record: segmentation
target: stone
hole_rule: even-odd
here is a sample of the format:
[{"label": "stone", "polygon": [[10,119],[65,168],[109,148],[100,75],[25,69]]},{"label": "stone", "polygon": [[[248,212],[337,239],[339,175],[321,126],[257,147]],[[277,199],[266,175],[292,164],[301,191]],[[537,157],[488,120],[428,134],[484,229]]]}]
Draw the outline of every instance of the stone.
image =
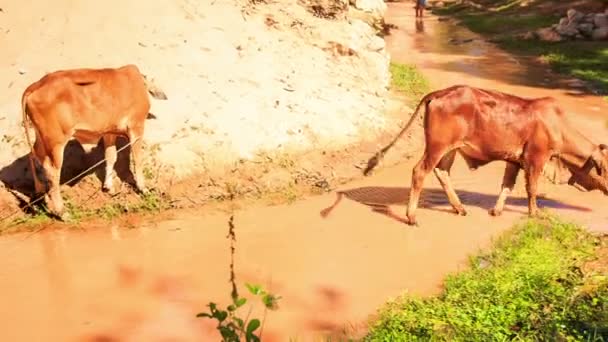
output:
[{"label": "stone", "polygon": [[608,16],[605,14],[596,14],[594,17],[594,24],[597,28],[608,27]]},{"label": "stone", "polygon": [[563,38],[554,30],[550,28],[543,28],[536,31],[536,36],[542,41],[555,42],[559,42],[563,40]]},{"label": "stone", "polygon": [[599,41],[600,40],[608,40],[608,27],[600,27],[602,28],[597,28],[594,30],[593,31],[591,36],[593,40]]},{"label": "stone", "polygon": [[570,22],[577,22],[581,20],[584,16],[584,14],[574,9],[569,9],[567,12],[567,17]]},{"label": "stone", "polygon": [[586,23],[592,23],[593,25],[595,14],[593,13],[587,13],[585,15],[581,21],[581,22]]},{"label": "stone", "polygon": [[567,25],[562,25],[558,26],[556,30],[560,35],[568,37],[573,37],[579,33],[575,23],[572,22]]},{"label": "stone", "polygon": [[562,18],[561,18],[558,24],[560,26],[564,26],[568,25],[569,21],[569,19],[565,17],[564,17]]},{"label": "stone", "polygon": [[592,35],[593,29],[594,29],[593,24],[589,23],[580,23],[577,27],[579,32],[583,35],[589,37]]},{"label": "stone", "polygon": [[373,36],[370,41],[368,45],[368,48],[370,51],[379,52],[386,48],[385,47],[386,45],[385,40],[377,36]]},{"label": "stone", "polygon": [[537,32],[527,32],[520,37],[525,40],[529,40],[537,38],[539,36],[535,33]]}]

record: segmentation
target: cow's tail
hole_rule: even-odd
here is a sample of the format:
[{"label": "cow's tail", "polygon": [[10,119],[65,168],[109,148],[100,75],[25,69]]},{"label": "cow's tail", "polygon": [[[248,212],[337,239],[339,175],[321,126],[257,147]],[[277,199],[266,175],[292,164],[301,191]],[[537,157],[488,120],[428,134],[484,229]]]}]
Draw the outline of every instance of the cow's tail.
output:
[{"label": "cow's tail", "polygon": [[363,172],[364,176],[368,176],[371,172],[379,163],[384,156],[412,125],[418,117],[422,107],[424,105],[425,109],[425,113],[428,107],[428,103],[436,97],[443,91],[436,91],[428,94],[420,101],[412,115],[407,123],[394,139],[387,145],[379,151],[371,158],[368,161],[367,166]]},{"label": "cow's tail", "polygon": [[28,119],[27,110],[28,112],[27,103],[27,99],[30,94],[30,90],[26,90],[23,94],[21,104],[22,108],[22,117],[24,129],[25,133],[26,141],[30,149],[29,160],[30,164],[30,168],[34,182],[35,186],[40,183],[37,177],[35,165],[35,155],[34,146],[30,138],[28,126]]}]

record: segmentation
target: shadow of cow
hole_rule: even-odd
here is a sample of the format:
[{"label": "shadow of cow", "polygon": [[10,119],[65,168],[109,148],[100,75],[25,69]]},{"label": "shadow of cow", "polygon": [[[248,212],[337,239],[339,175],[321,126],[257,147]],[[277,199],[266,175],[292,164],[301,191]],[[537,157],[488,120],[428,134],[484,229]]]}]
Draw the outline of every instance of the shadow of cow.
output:
[{"label": "shadow of cow", "polygon": [[[66,146],[64,152],[64,157],[60,180],[62,185],[66,184],[71,187],[76,185],[89,175],[94,174],[99,181],[99,187],[100,189],[105,176],[104,162],[91,170],[87,170],[97,163],[103,160],[104,156],[104,148],[102,139],[97,145],[87,152],[77,140],[70,140]],[[31,202],[34,191],[34,182],[30,171],[29,153],[18,158],[11,163],[0,170],[0,180],[13,194],[22,205],[24,200],[20,195],[27,196]],[[134,185],[134,177],[129,167],[130,163],[130,147],[127,147],[118,154],[116,165],[114,169],[119,179],[123,182]],[[127,144],[127,140],[123,138],[118,138],[116,144],[118,150]],[[40,179],[46,179],[39,164],[37,170],[37,174]]]}]

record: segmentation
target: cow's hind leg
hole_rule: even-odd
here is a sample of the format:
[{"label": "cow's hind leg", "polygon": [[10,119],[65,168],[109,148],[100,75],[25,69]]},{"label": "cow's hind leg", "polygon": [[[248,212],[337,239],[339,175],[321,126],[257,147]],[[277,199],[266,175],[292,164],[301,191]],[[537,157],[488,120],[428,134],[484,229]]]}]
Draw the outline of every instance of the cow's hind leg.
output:
[{"label": "cow's hind leg", "polygon": [[43,167],[45,171],[46,177],[50,185],[48,193],[45,196],[46,203],[50,212],[63,220],[68,219],[68,215],[64,212],[64,205],[60,191],[60,178],[63,160],[65,143],[63,144],[57,144],[51,147],[48,156],[43,161]]},{"label": "cow's hind leg", "polygon": [[462,204],[457,194],[454,189],[449,176],[450,174],[450,170],[454,162],[456,154],[456,150],[452,150],[445,155],[434,169],[435,174],[446,194],[450,204],[451,204],[456,214],[466,216],[467,213]]},{"label": "cow's hind leg", "polygon": [[32,175],[34,182],[35,196],[43,194],[46,192],[46,187],[40,180],[37,175],[36,164],[36,160],[41,164],[47,157],[47,153],[45,149],[41,139],[36,135],[36,140],[34,144],[34,152],[33,150],[34,155],[30,157],[30,164]]},{"label": "cow's hind leg", "polygon": [[148,191],[145,185],[145,180],[143,174],[143,159],[142,161],[143,153],[143,125],[142,125],[131,128],[129,131],[129,138],[132,143],[131,148],[133,163],[134,171],[135,185],[138,191],[143,194],[147,193]]},{"label": "cow's hind leg", "polygon": [[447,148],[438,146],[433,146],[429,148],[429,144],[427,142],[427,147],[421,160],[415,166],[412,173],[412,183],[410,191],[409,200],[407,211],[408,225],[416,225],[417,223],[415,216],[415,212],[418,206],[419,199],[425,178],[436,166],[443,157]]},{"label": "cow's hind leg", "polygon": [[501,190],[494,208],[489,210],[489,214],[493,216],[499,216],[502,214],[506,200],[509,195],[513,191],[520,168],[518,164],[510,162],[506,162],[506,165],[502,183]]},{"label": "cow's hind leg", "polygon": [[111,194],[114,193],[113,180],[113,176],[114,166],[117,160],[116,139],[116,135],[104,135],[103,137],[105,152],[105,161],[106,165],[105,170],[105,177],[103,185],[102,190],[107,192]]}]

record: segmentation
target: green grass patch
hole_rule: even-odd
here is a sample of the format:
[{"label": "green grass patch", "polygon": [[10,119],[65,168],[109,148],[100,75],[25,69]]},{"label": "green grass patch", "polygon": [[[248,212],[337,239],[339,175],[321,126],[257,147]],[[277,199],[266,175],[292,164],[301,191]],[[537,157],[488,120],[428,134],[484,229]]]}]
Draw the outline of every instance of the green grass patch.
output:
[{"label": "green grass patch", "polygon": [[[170,207],[169,199],[153,190],[148,193],[140,196],[134,200],[112,200],[108,203],[98,208],[92,209],[79,206],[73,203],[69,198],[65,197],[65,204],[66,210],[70,215],[70,221],[74,223],[94,217],[106,219],[112,219],[126,213],[142,213],[159,212]],[[4,225],[0,225],[0,233],[10,231],[19,226],[25,226],[36,227],[53,221],[53,219],[47,211],[40,208],[34,208],[35,212],[13,220]]]},{"label": "green grass patch", "polygon": [[472,31],[480,34],[489,35],[496,35],[515,30],[519,31],[534,30],[552,25],[558,21],[559,17],[543,15],[538,15],[512,16],[496,14],[497,15],[490,15],[486,13],[478,13],[474,14],[467,14],[460,16],[462,23],[468,27]]},{"label": "green grass patch", "polygon": [[593,259],[596,248],[603,241],[593,236],[580,227],[551,217],[542,219],[529,220],[517,226],[497,240],[493,250],[471,258],[469,270],[446,277],[444,292],[439,297],[423,298],[403,296],[386,304],[379,312],[379,317],[372,325],[366,341],[558,341],[608,341],[608,274],[583,273],[581,268],[585,262]]},{"label": "green grass patch", "polygon": [[390,71],[392,79],[392,87],[397,91],[405,93],[408,98],[411,102],[417,102],[424,95],[430,91],[430,86],[428,81],[416,66],[391,62],[390,65]]},{"label": "green grass patch", "polygon": [[603,42],[573,41],[554,43],[529,40],[524,40],[517,38],[509,37],[497,40],[497,43],[508,51],[522,55],[529,56],[540,56],[541,59],[549,63],[552,69],[563,74],[567,74],[586,81],[603,93],[608,92],[608,45]]},{"label": "green grass patch", "polygon": [[[534,31],[543,27],[548,27],[559,21],[559,15],[542,15],[535,13],[535,6],[523,6],[523,1],[505,0],[498,0],[494,1],[485,1],[481,10],[459,2],[453,2],[444,7],[432,11],[439,15],[449,15],[458,18],[462,24],[472,31],[490,38],[499,46],[511,53],[518,55],[539,57],[550,65],[553,70],[563,74],[573,76],[588,82],[597,90],[603,93],[608,93],[608,45],[604,42],[582,41],[565,41],[556,43],[539,41],[534,39],[526,40],[519,37],[522,33]],[[532,5],[540,3],[542,1],[535,1]],[[553,1],[546,0],[542,3],[549,3]]]}]

